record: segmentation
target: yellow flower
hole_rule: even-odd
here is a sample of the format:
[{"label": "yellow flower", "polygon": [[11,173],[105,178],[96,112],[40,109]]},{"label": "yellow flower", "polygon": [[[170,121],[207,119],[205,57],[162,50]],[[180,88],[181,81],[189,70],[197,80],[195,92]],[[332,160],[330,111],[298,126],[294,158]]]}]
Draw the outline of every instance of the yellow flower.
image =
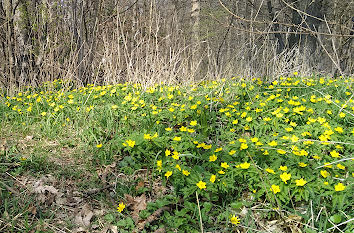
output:
[{"label": "yellow flower", "polygon": [[269,173],[275,174],[275,171],[272,169],[268,168],[265,170]]},{"label": "yellow flower", "polygon": [[287,170],[287,166],[281,166],[278,168],[282,171],[286,171]]},{"label": "yellow flower", "polygon": [[240,150],[247,149],[248,147],[249,146],[245,143],[241,143]]},{"label": "yellow flower", "polygon": [[96,146],[97,148],[101,148],[102,146],[102,144],[97,144]]},{"label": "yellow flower", "polygon": [[301,167],[306,167],[308,165],[302,162],[300,162],[297,164]]},{"label": "yellow flower", "polygon": [[190,172],[186,170],[182,170],[182,172],[185,176],[189,176]]},{"label": "yellow flower", "polygon": [[340,169],[345,170],[346,167],[340,164],[335,165]]},{"label": "yellow flower", "polygon": [[222,170],[218,171],[219,174],[224,174],[226,173]]},{"label": "yellow flower", "polygon": [[157,160],[157,167],[162,167],[162,160]]},{"label": "yellow flower", "polygon": [[343,133],[344,131],[342,127],[335,127],[337,128],[333,129],[339,133]]},{"label": "yellow flower", "polygon": [[339,115],[339,117],[343,118],[347,115],[345,113],[341,112]]},{"label": "yellow flower", "polygon": [[193,129],[187,129],[188,132],[191,133],[192,133],[196,131]]},{"label": "yellow flower", "polygon": [[168,128],[170,127],[164,129],[167,131],[172,131],[172,128]]},{"label": "yellow flower", "polygon": [[303,186],[308,182],[302,178],[300,179],[295,180],[297,186]]},{"label": "yellow flower", "polygon": [[206,183],[202,181],[199,181],[196,185],[201,189],[199,190],[206,189]]},{"label": "yellow flower", "polygon": [[231,223],[235,225],[238,225],[240,222],[240,220],[237,216],[233,215],[230,219]]},{"label": "yellow flower", "polygon": [[211,156],[209,156],[209,161],[212,162],[217,160],[217,156],[214,154]]},{"label": "yellow flower", "polygon": [[177,136],[172,139],[175,141],[181,141],[181,137],[177,137]]},{"label": "yellow flower", "polygon": [[197,125],[197,121],[191,121],[190,124],[192,126],[196,126]]},{"label": "yellow flower", "polygon": [[132,148],[135,146],[136,142],[132,140],[128,139],[130,140],[126,140],[127,145]]},{"label": "yellow flower", "polygon": [[202,147],[205,149],[209,149],[213,146],[211,145],[203,145]]},{"label": "yellow flower", "polygon": [[247,141],[246,139],[242,138],[241,139],[240,137],[239,142],[244,143],[248,142]]},{"label": "yellow flower", "polygon": [[271,187],[271,191],[275,192],[273,193],[275,194],[279,192],[280,192],[280,187],[277,185],[272,185]]},{"label": "yellow flower", "polygon": [[300,139],[296,136],[294,134],[291,138],[292,143],[293,142],[296,142]]},{"label": "yellow flower", "polygon": [[181,168],[179,164],[176,164],[175,168],[179,170],[180,172],[181,170]]},{"label": "yellow flower", "polygon": [[345,186],[341,183],[337,183],[339,184],[335,185],[335,191],[341,191],[345,190],[346,186]]},{"label": "yellow flower", "polygon": [[242,163],[241,162],[240,167],[243,169],[248,169],[250,167],[250,163],[246,162]]},{"label": "yellow flower", "polygon": [[151,140],[152,138],[153,137],[149,134],[144,134],[144,139],[147,140]]},{"label": "yellow flower", "polygon": [[215,149],[214,153],[215,152],[219,152],[223,150],[223,148],[222,147]]},{"label": "yellow flower", "polygon": [[166,149],[165,152],[165,156],[169,156],[171,153],[172,152],[168,149]]},{"label": "yellow flower", "polygon": [[122,212],[124,210],[125,206],[126,205],[122,202],[118,205],[117,210],[118,212]]},{"label": "yellow flower", "polygon": [[291,176],[291,174],[289,173],[284,172],[284,173],[280,175],[280,177],[285,184],[287,184],[287,181],[290,180]]},{"label": "yellow flower", "polygon": [[259,139],[256,137],[252,138],[251,137],[251,141],[254,143],[258,142]]},{"label": "yellow flower", "polygon": [[167,179],[172,175],[172,171],[167,171],[165,174],[165,175]]},{"label": "yellow flower", "polygon": [[251,122],[252,121],[252,117],[247,117],[246,120],[247,122]]},{"label": "yellow flower", "polygon": [[268,143],[269,146],[273,146],[273,147],[278,145],[277,142],[273,141]]},{"label": "yellow flower", "polygon": [[330,155],[334,158],[339,158],[340,157],[338,152],[337,152],[334,150],[330,152]]},{"label": "yellow flower", "polygon": [[223,162],[222,164],[221,162],[221,167],[226,169],[230,166],[226,163],[228,162]]},{"label": "yellow flower", "polygon": [[267,122],[267,121],[271,121],[271,118],[267,117],[263,119],[263,120]]},{"label": "yellow flower", "polygon": [[229,155],[232,155],[236,153],[236,151],[235,150],[231,150],[229,153]]},{"label": "yellow flower", "polygon": [[276,151],[280,154],[286,154],[286,151],[282,149],[280,149]]},{"label": "yellow flower", "polygon": [[172,158],[176,160],[180,159],[179,158],[179,154],[178,156],[179,153],[176,151],[174,151],[172,155]]},{"label": "yellow flower", "polygon": [[238,120],[236,119],[237,120],[233,120],[232,124],[235,124],[233,125],[238,124]]},{"label": "yellow flower", "polygon": [[288,132],[290,132],[294,129],[292,127],[288,127],[284,129]]},{"label": "yellow flower", "polygon": [[214,183],[216,179],[216,175],[211,175],[210,182],[213,183]]}]

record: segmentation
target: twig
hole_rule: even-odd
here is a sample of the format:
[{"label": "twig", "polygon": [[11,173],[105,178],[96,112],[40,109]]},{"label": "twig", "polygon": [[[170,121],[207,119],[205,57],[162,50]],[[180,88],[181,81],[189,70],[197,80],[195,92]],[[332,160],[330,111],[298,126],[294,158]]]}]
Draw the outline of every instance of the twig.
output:
[{"label": "twig", "polygon": [[9,186],[4,183],[4,182],[0,180],[0,182],[6,189],[12,193],[19,195],[19,192],[18,192]]},{"label": "twig", "polygon": [[342,161],[351,160],[353,160],[354,158],[346,158],[336,161],[334,161],[334,162],[323,165],[315,168],[316,169],[328,166],[329,165],[338,163]]},{"label": "twig", "polygon": [[203,226],[201,213],[199,201],[198,194],[196,190],[196,195],[198,207],[200,221],[200,225],[201,233],[203,233]]},{"label": "twig", "polygon": [[[335,228],[341,232],[344,233],[341,229],[338,228],[338,225],[335,225],[329,218],[328,220],[333,226],[333,228]],[[329,229],[328,228],[328,230],[329,230]]]},{"label": "twig", "polygon": [[[332,227],[327,229],[327,231],[329,231],[335,228],[337,228],[342,225],[346,224],[354,220],[354,218],[353,218],[351,219],[350,219],[346,221]],[[320,232],[318,233],[324,233],[324,231]]]},{"label": "twig", "polygon": [[103,186],[105,187],[100,188],[96,188],[90,189],[83,193],[86,196],[92,195],[102,191],[106,189],[108,189],[115,186],[116,184],[116,182],[114,182],[114,183]]}]

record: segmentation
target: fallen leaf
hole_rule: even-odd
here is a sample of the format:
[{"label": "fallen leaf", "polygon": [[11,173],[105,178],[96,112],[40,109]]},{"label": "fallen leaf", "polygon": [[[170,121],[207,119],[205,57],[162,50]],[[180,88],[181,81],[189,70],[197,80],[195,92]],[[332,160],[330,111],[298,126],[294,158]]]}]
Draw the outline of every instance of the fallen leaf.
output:
[{"label": "fallen leaf", "polygon": [[83,206],[81,210],[75,217],[74,221],[77,225],[85,228],[89,228],[91,220],[94,215],[92,211],[90,209],[88,205],[87,204]]},{"label": "fallen leaf", "polygon": [[112,172],[111,170],[116,167],[116,163],[115,162],[110,165],[107,165],[102,172],[102,169],[98,171],[97,172],[99,176],[100,176],[103,183],[105,184],[107,183],[106,178],[108,174]]},{"label": "fallen leaf", "polygon": [[135,188],[136,192],[137,191],[145,186],[145,182],[143,181],[139,181],[136,187]]},{"label": "fallen leaf", "polygon": [[118,233],[118,227],[116,226],[111,226],[110,230],[114,233]]},{"label": "fallen leaf", "polygon": [[131,215],[135,223],[138,223],[139,218],[139,214],[141,210],[145,210],[146,208],[146,198],[145,194],[143,194],[139,197],[132,198],[134,197],[131,196],[126,194],[125,197],[126,201],[127,199],[127,204],[132,210],[132,211]]}]

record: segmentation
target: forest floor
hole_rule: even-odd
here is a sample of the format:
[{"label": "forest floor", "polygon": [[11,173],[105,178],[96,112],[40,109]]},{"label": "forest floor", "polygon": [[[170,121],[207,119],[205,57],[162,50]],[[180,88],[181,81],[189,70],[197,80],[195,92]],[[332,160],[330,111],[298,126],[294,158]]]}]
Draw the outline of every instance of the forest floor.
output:
[{"label": "forest floor", "polygon": [[39,87],[21,91],[12,96],[0,95],[0,228],[0,232],[223,232],[353,232],[353,187],[354,117],[353,78],[338,79],[314,77],[301,78],[293,76],[265,82],[259,79],[247,80],[236,78],[228,80],[207,81],[184,86],[168,86],[163,84],[147,87],[137,84],[123,84],[75,88],[60,80]]}]

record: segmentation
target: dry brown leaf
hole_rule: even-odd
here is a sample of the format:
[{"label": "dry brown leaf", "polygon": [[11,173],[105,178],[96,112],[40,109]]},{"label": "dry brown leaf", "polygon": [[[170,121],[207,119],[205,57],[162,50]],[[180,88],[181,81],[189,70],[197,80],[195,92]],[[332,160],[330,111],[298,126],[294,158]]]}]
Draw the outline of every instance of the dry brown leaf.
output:
[{"label": "dry brown leaf", "polygon": [[105,184],[107,183],[106,178],[108,174],[112,172],[112,169],[116,167],[116,162],[112,163],[111,165],[107,165],[102,172],[102,169],[101,169],[98,171],[97,172],[99,176],[100,176],[103,183]]},{"label": "dry brown leaf", "polygon": [[3,152],[7,150],[7,143],[6,139],[0,139],[0,152]]},{"label": "dry brown leaf", "polygon": [[165,233],[166,231],[166,229],[164,228],[160,228],[156,230],[155,229],[154,233]]},{"label": "dry brown leaf", "polygon": [[135,186],[135,190],[137,190],[137,191],[145,186],[145,182],[143,181],[139,181],[136,187]]},{"label": "dry brown leaf", "polygon": [[118,233],[118,227],[116,226],[111,226],[110,230],[114,233]]},{"label": "dry brown leaf", "polygon": [[77,225],[85,228],[89,228],[91,220],[94,215],[92,211],[90,209],[88,205],[87,204],[83,206],[80,212],[76,214],[74,221]]},{"label": "dry brown leaf", "polygon": [[38,194],[37,199],[42,203],[46,203],[47,205],[51,205],[55,200],[56,197],[58,193],[58,190],[53,187],[54,186],[44,185],[43,179],[38,180],[40,181],[35,182],[35,183],[33,186],[33,191]]},{"label": "dry brown leaf", "polygon": [[141,210],[145,210],[146,208],[146,198],[145,194],[143,194],[139,197],[137,197],[133,198],[133,197],[127,194],[125,196],[126,201],[127,199],[127,204],[132,210],[132,211],[131,215],[135,223],[137,224],[139,219],[139,214]]}]

